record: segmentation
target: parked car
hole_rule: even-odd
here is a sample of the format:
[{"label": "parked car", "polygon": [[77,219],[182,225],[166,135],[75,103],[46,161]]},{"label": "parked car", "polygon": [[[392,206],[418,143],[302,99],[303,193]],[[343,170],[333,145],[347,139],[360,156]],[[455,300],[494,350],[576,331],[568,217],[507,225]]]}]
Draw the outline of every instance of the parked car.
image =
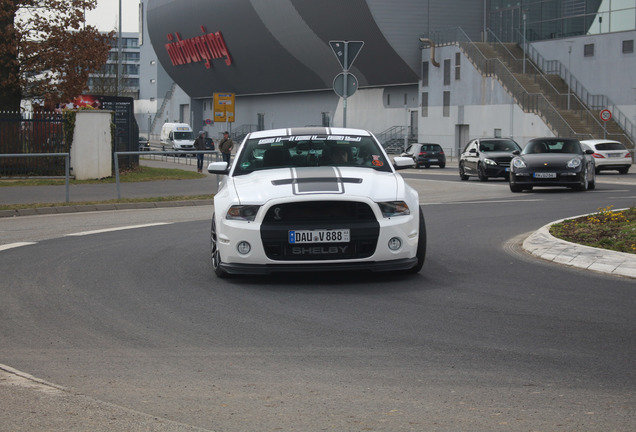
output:
[{"label": "parked car", "polygon": [[444,169],[446,165],[446,157],[442,148],[439,144],[427,143],[410,144],[405,151],[400,155],[404,157],[411,157],[415,163],[415,167],[419,168],[423,166],[428,169],[432,165],[436,165]]},{"label": "parked car", "polygon": [[582,191],[595,188],[595,163],[592,150],[585,150],[577,139],[557,138],[538,138],[530,140],[521,152],[516,151],[510,167],[509,185],[512,192],[520,192],[524,190],[531,190],[536,186],[563,186]]},{"label": "parked car", "polygon": [[418,194],[395,170],[413,166],[412,158],[396,156],[392,162],[376,138],[369,131],[341,128],[307,127],[253,132],[247,135],[239,147],[233,163],[213,162],[208,165],[208,173],[225,175],[215,196],[211,228],[211,262],[217,277],[233,274],[268,274],[274,272],[339,271],[400,271],[410,273],[419,272],[424,262],[426,249],[426,233],[424,217],[418,201]]},{"label": "parked car", "polygon": [[205,146],[206,150],[215,150],[215,146],[214,142],[212,138],[206,137],[205,142]]},{"label": "parked car", "polygon": [[592,150],[595,161],[595,166],[597,175],[602,170],[617,170],[621,174],[627,174],[632,164],[632,157],[630,151],[621,143],[617,141],[607,140],[584,140],[580,142],[586,150]]},{"label": "parked car", "polygon": [[521,150],[520,146],[512,139],[506,138],[479,138],[472,140],[467,144],[462,152],[458,163],[459,169],[459,173],[461,180],[468,180],[470,176],[476,176],[482,181],[486,181],[492,177],[502,177],[507,178],[509,173],[510,163],[513,157],[513,152]]},{"label": "parked car", "polygon": [[150,146],[149,142],[147,138],[142,136],[139,136],[138,139],[138,150],[141,151],[148,151],[150,150]]}]

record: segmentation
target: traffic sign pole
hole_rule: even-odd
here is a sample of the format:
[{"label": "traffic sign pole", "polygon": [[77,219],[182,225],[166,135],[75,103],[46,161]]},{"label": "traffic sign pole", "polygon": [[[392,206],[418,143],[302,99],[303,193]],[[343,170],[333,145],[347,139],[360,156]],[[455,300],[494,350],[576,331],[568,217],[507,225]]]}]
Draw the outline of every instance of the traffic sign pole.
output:
[{"label": "traffic sign pole", "polygon": [[348,67],[349,63],[348,62],[348,42],[345,42],[344,53],[344,58],[345,70],[343,71],[344,75],[343,92],[344,90],[343,105],[343,127],[347,128],[347,89]]},{"label": "traffic sign pole", "polygon": [[[347,126],[347,98],[353,94],[357,89],[358,85],[355,76],[349,73],[351,65],[355,60],[361,49],[364,44],[362,41],[330,41],[329,43],[333,51],[343,68],[343,72],[334,78],[334,91],[343,98],[343,127]],[[340,93],[340,79],[342,76],[342,93]]]}]

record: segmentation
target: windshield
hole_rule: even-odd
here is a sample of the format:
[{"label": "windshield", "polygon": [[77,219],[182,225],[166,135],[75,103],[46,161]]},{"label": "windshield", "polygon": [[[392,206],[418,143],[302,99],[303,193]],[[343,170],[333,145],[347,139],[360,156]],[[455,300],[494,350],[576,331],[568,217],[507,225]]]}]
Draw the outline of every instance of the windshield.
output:
[{"label": "windshield", "polygon": [[516,142],[511,140],[495,140],[491,141],[485,140],[480,140],[480,151],[485,152],[511,152],[516,150],[520,150],[520,148]]},{"label": "windshield", "polygon": [[194,140],[194,135],[192,131],[183,132],[177,131],[175,131],[173,135],[175,140]]},{"label": "windshield", "polygon": [[556,153],[581,154],[582,152],[579,142],[576,140],[559,140],[556,139],[552,140],[537,140],[529,141],[525,148],[523,149],[522,154]]},{"label": "windshield", "polygon": [[323,166],[345,166],[364,167],[376,170],[391,172],[391,168],[383,153],[374,139],[368,136],[351,136],[316,135],[312,136],[285,136],[249,139],[242,146],[236,166],[234,175],[241,175],[250,173],[254,171],[277,168]]},{"label": "windshield", "polygon": [[610,142],[606,143],[602,143],[596,144],[596,149],[599,150],[603,151],[614,150],[624,150],[626,149],[624,145],[620,143],[613,143]]}]

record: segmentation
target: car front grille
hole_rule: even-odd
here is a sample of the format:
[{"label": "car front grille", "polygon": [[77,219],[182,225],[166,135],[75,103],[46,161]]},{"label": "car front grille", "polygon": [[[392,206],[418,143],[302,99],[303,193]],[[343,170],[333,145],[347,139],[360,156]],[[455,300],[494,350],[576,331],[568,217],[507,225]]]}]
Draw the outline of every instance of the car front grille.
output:
[{"label": "car front grille", "polygon": [[[372,210],[368,204],[360,202],[330,201],[288,203],[274,206],[268,210],[261,226],[261,238],[265,252],[269,259],[284,261],[348,259],[365,258],[371,256],[375,251],[379,234],[379,224]],[[289,244],[289,230],[317,230],[319,229],[350,229],[350,241],[346,243],[329,243]]]}]

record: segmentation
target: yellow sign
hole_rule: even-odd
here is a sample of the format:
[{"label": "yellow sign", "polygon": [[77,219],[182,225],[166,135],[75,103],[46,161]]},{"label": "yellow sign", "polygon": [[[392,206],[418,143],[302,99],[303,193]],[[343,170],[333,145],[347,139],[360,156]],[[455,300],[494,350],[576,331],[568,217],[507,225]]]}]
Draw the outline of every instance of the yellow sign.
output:
[{"label": "yellow sign", "polygon": [[234,122],[235,102],[235,93],[214,93],[214,122]]}]

